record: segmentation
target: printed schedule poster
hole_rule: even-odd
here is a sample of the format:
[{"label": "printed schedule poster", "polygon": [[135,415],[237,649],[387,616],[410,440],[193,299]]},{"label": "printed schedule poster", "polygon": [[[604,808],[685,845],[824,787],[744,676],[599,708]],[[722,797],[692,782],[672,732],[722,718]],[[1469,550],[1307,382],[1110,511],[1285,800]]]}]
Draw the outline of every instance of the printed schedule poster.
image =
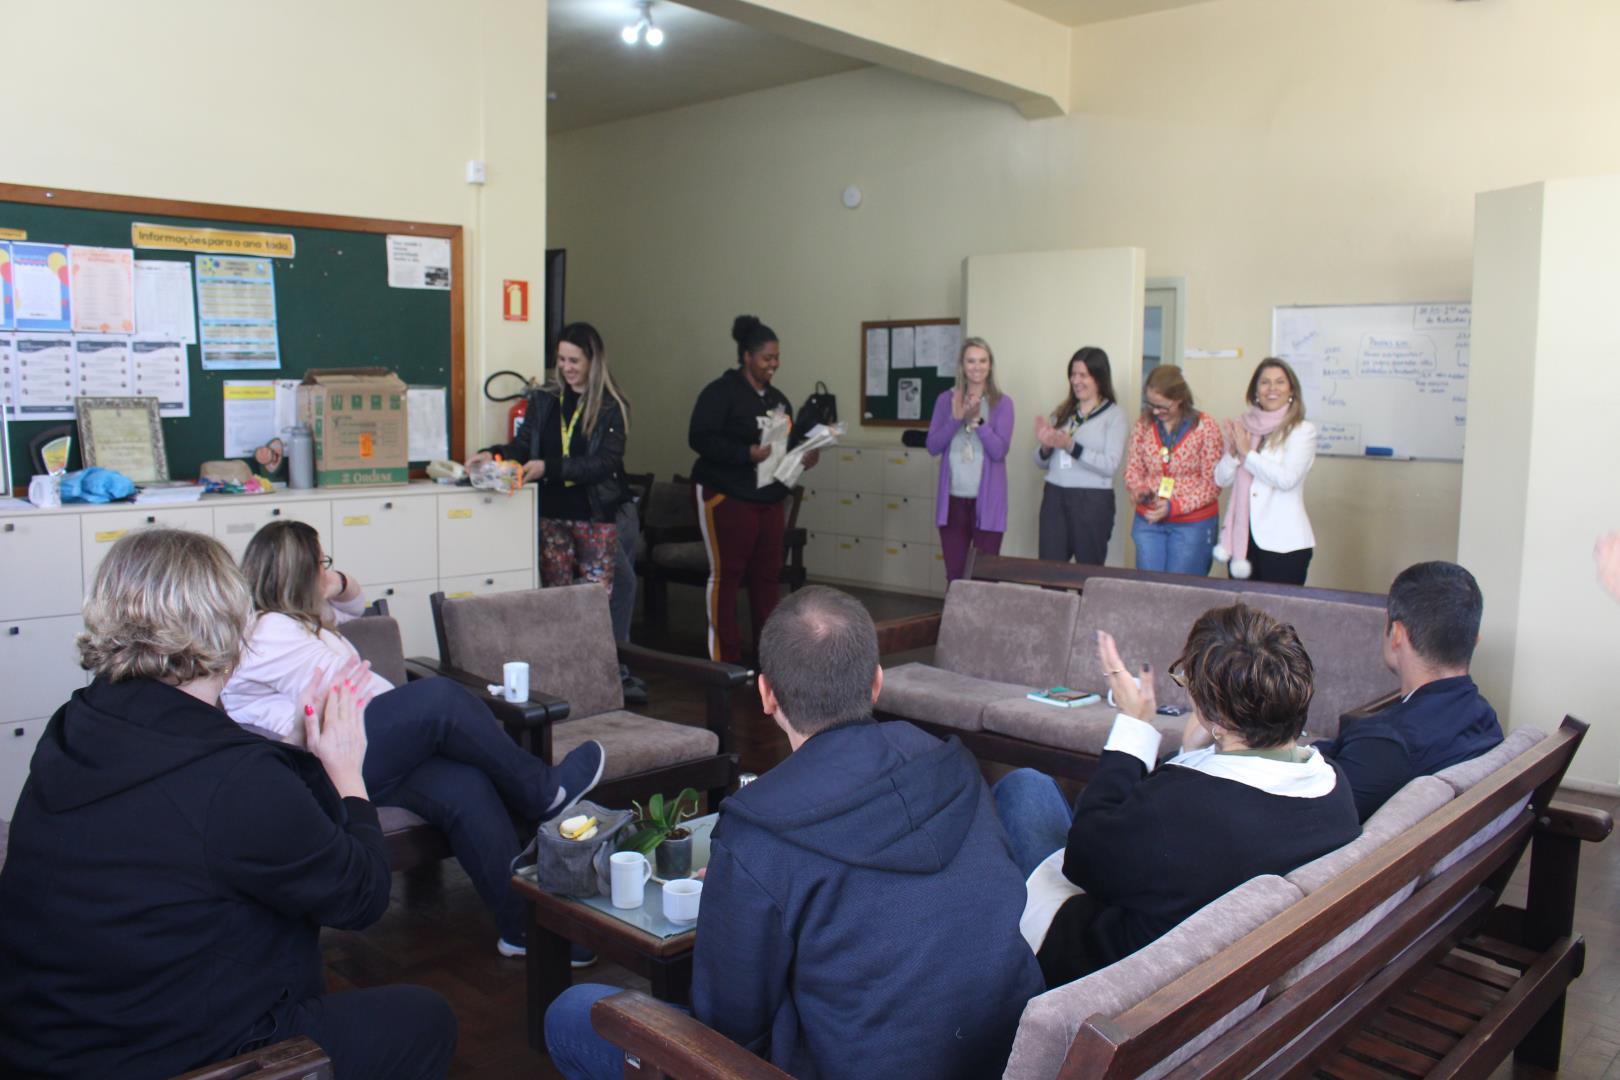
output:
[{"label": "printed schedule poster", "polygon": [[15,328],[20,331],[68,332],[72,329],[68,251],[66,246],[20,242],[12,244],[11,260],[15,319]]},{"label": "printed schedule poster", "polygon": [[133,334],[135,330],[134,258],[132,249],[79,246],[69,247],[69,256],[74,330],[82,333]]},{"label": "printed schedule poster", "polygon": [[14,307],[12,278],[11,247],[10,243],[0,242],[0,333],[14,328]]},{"label": "printed schedule poster", "polygon": [[205,255],[196,257],[196,281],[201,360],[203,370],[276,369],[280,367],[273,264],[270,259]]},{"label": "printed schedule poster", "polygon": [[16,371],[13,415],[22,420],[71,419],[75,417],[74,398],[77,392],[78,376],[72,336],[67,334],[33,335],[16,336],[13,357]]}]

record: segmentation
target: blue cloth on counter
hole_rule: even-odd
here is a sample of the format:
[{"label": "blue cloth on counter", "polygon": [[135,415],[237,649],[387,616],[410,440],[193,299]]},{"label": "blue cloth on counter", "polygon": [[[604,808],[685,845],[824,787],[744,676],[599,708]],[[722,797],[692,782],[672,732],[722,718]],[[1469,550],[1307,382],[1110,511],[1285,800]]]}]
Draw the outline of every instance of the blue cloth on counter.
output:
[{"label": "blue cloth on counter", "polygon": [[60,491],[63,502],[105,503],[134,496],[135,484],[121,473],[100,467],[93,467],[77,472],[66,473],[61,477]]}]

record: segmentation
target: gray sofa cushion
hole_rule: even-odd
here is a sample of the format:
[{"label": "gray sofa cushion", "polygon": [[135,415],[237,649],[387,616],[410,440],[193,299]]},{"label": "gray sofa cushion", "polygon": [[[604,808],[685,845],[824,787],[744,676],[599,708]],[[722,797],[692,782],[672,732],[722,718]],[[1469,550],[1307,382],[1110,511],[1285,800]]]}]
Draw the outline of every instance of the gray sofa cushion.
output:
[{"label": "gray sofa cushion", "polygon": [[402,639],[397,621],[390,616],[365,616],[347,621],[339,625],[339,632],[371,666],[373,671],[397,687],[405,684],[407,677]]},{"label": "gray sofa cushion", "polygon": [[552,727],[553,764],[559,762],[571,751],[589,739],[600,741],[607,757],[602,779],[608,780],[712,756],[719,752],[718,735],[705,728],[648,718],[620,709],[580,719],[569,719]]},{"label": "gray sofa cushion", "polygon": [[1434,775],[1449,784],[1458,795],[1464,794],[1476,784],[1520,754],[1534,746],[1545,738],[1545,733],[1535,728],[1518,728],[1507,734],[1501,744],[1484,754],[1441,771]]},{"label": "gray sofa cushion", "polygon": [[1399,688],[1398,678],[1384,665],[1381,651],[1387,619],[1384,608],[1321,600],[1245,592],[1243,602],[1268,613],[1295,628],[1315,667],[1315,687],[1306,727],[1312,735],[1328,738],[1337,736],[1341,715]]},{"label": "gray sofa cushion", "polygon": [[654,564],[667,569],[706,573],[710,572],[710,565],[706,548],[701,541],[659,544],[651,550],[651,559]]},{"label": "gray sofa cushion", "polygon": [[595,582],[570,586],[507,592],[444,600],[443,614],[448,650],[447,662],[494,683],[501,683],[504,662],[517,660],[530,663],[530,688],[568,700],[571,720],[620,709],[624,704],[615,643],[608,607],[608,590]]},{"label": "gray sofa cushion", "polygon": [[1025,686],[1026,690],[1056,686],[1064,680],[1079,601],[1072,592],[1005,583],[958,580],[950,585],[944,605],[934,663],[942,669],[963,675]]},{"label": "gray sofa cushion", "polygon": [[982,711],[988,703],[1021,698],[1032,688],[968,676],[921,663],[908,663],[884,671],[884,682],[877,704],[879,711],[903,718],[939,724],[963,730],[976,731],[982,728]]},{"label": "gray sofa cushion", "polygon": [[[1093,1015],[1117,1016],[1233,943],[1298,901],[1304,894],[1279,877],[1257,877],[1210,903],[1158,940],[1113,965],[1031,999],[1024,1009],[1003,1080],[1049,1080],[1056,1076],[1082,1023]],[[1144,1075],[1155,1078],[1182,1062],[1250,1013],[1261,1001],[1258,993]]]},{"label": "gray sofa cushion", "polygon": [[[1314,893],[1447,804],[1454,797],[1450,787],[1432,776],[1415,778],[1394,795],[1364,824],[1361,836],[1352,842],[1301,867],[1287,875],[1287,880],[1307,894]],[[1414,878],[1386,900],[1314,952],[1277,980],[1267,993],[1273,995],[1283,991],[1351,946],[1413,894],[1418,881]]]},{"label": "gray sofa cushion", "polygon": [[1172,661],[1179,656],[1193,622],[1207,610],[1236,603],[1237,597],[1230,593],[1197,586],[1094,577],[1086,582],[1080,605],[1075,634],[1063,682],[1074,688],[1106,693],[1107,686],[1097,654],[1096,632],[1103,629],[1115,637],[1123,660],[1135,675],[1144,662],[1152,664],[1157,676],[1155,682],[1159,704],[1186,706],[1189,702],[1184,691],[1165,675]]},{"label": "gray sofa cushion", "polygon": [[[1094,755],[1100,753],[1111,729],[1117,710],[1104,702],[1077,708],[1059,708],[1020,696],[999,699],[985,705],[981,721],[986,730],[1065,750]],[[1154,716],[1153,723],[1163,736],[1159,754],[1161,760],[1178,751],[1185,719]]]}]

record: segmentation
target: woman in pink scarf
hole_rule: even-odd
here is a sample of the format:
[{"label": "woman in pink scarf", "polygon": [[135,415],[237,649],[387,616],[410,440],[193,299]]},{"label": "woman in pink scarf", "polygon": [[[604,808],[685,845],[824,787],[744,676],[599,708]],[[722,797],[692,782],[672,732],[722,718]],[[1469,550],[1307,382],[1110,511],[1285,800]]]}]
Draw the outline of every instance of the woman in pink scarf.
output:
[{"label": "woman in pink scarf", "polygon": [[1282,359],[1266,358],[1256,368],[1245,395],[1250,407],[1241,417],[1222,423],[1226,452],[1213,473],[1218,486],[1233,488],[1213,558],[1228,563],[1232,578],[1303,585],[1314,548],[1314,537],[1304,505],[1304,482],[1316,456],[1316,427],[1306,420],[1300,383],[1293,369]]}]

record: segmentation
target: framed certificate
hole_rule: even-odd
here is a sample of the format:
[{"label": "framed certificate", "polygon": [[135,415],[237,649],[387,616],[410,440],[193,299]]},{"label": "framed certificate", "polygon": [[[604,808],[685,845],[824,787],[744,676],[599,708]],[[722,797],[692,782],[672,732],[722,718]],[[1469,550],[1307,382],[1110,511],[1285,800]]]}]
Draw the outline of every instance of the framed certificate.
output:
[{"label": "framed certificate", "polygon": [[156,397],[77,397],[75,404],[84,467],[101,467],[117,471],[136,483],[168,481],[169,474],[159,413],[159,403]]}]

